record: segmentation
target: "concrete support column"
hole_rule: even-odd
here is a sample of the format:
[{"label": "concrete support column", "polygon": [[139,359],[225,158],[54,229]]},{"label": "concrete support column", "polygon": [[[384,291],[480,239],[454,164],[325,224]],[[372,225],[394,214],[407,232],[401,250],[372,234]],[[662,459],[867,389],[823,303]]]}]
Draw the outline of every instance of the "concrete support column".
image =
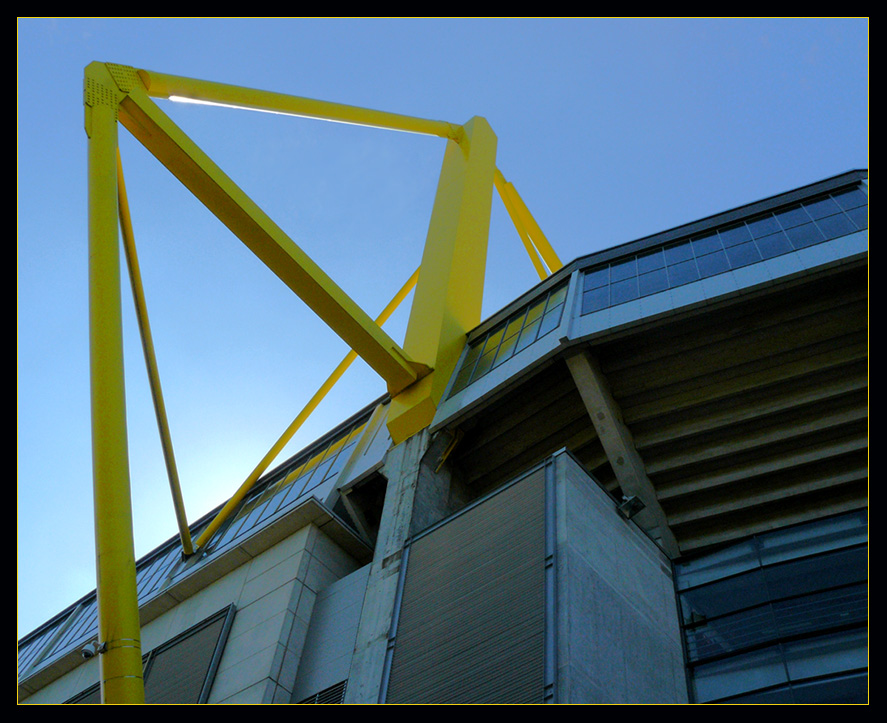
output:
[{"label": "concrete support column", "polygon": [[383,472],[388,481],[382,517],[355,645],[345,703],[377,703],[383,676],[388,638],[395,602],[404,544],[410,534],[413,511],[423,458],[428,447],[429,437],[427,429],[390,449],[385,460]]},{"label": "concrete support column", "polygon": [[440,461],[452,438],[446,433],[431,437],[426,429],[387,451],[382,472],[388,481],[374,558],[369,575],[364,604],[358,629],[345,703],[369,703],[378,702],[384,671],[390,629],[394,612],[404,547],[410,537],[426,529],[465,505],[467,501],[462,485]]}]

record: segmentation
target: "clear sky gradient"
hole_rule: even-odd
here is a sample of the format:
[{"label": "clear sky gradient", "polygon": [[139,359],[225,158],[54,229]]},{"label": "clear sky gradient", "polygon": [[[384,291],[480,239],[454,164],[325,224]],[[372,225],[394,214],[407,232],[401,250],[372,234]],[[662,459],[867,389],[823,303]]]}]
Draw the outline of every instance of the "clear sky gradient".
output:
[{"label": "clear sky gradient", "polygon": [[[95,587],[88,363],[86,149],[82,104],[83,67],[95,60],[459,123],[483,115],[498,135],[498,166],[515,186],[564,261],[868,164],[868,20],[684,20],[554,19],[550,20],[18,19],[17,453],[18,635],[28,632]],[[188,516],[192,521],[229,497],[347,351],[343,344],[121,127],[120,144],[147,301]],[[445,142],[440,139],[266,114],[163,102],[159,105],[372,317],[379,312],[420,261]],[[176,527],[127,282],[123,287],[128,419],[136,552],[139,557],[175,534]],[[492,313],[538,281],[498,197],[494,201],[483,314]],[[281,461],[381,394],[385,386],[359,361],[281,457]],[[407,321],[404,310],[385,328],[400,342]]]}]

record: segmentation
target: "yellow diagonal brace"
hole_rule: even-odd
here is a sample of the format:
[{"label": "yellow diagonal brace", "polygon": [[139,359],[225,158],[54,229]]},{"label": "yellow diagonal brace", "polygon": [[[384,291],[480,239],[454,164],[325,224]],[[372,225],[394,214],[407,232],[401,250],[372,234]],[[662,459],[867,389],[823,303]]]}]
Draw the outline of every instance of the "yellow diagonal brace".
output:
[{"label": "yellow diagonal brace", "polygon": [[117,165],[118,207],[124,248],[149,381],[173,503],[184,554],[189,555],[193,553],[193,547],[182,496],[158,369],[133,233],[129,206],[125,186],[121,159],[118,148]]},{"label": "yellow diagonal brace", "polygon": [[189,138],[148,98],[143,89],[136,87],[120,103],[120,122],[154,155],[296,294],[386,381],[390,393],[395,394],[428,372],[428,368],[412,363],[400,347],[341,289]]},{"label": "yellow diagonal brace", "polygon": [[521,221],[527,230],[534,245],[538,250],[549,270],[553,273],[561,268],[563,264],[553,249],[548,240],[511,182],[506,184],[509,197]]},{"label": "yellow diagonal brace", "polygon": [[[197,548],[203,548],[219,528],[236,508],[249,491],[315,409],[344,373],[357,358],[357,354],[352,350],[345,357],[309,401],[263,458],[196,541]],[[384,324],[416,284],[419,273],[418,268],[375,320],[378,325]]]},{"label": "yellow diagonal brace", "polygon": [[511,184],[507,182],[500,170],[497,168],[494,176],[495,186],[504,205],[515,227],[529,257],[541,280],[545,279],[549,274],[532,242],[526,229],[511,199],[508,189]]},{"label": "yellow diagonal brace", "polygon": [[140,69],[138,74],[150,96],[164,98],[176,97],[196,101],[285,114],[380,128],[432,135],[459,141],[462,133],[461,126],[443,121],[432,120],[278,93],[171,75]]}]

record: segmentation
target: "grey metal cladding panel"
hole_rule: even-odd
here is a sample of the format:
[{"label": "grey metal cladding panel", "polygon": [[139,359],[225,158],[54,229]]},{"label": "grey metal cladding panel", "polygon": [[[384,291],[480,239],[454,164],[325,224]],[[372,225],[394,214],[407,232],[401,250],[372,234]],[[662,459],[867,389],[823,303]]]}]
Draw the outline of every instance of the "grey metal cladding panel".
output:
[{"label": "grey metal cladding panel", "polygon": [[544,476],[541,469],[414,542],[410,550],[388,690],[387,702],[437,703],[442,702],[542,702],[544,680]]}]

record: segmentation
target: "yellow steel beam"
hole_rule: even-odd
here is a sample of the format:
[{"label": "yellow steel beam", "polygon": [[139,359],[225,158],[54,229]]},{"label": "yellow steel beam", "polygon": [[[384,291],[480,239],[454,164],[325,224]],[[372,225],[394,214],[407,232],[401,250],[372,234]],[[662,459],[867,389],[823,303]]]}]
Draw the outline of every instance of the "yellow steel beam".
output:
[{"label": "yellow steel beam", "polygon": [[149,320],[135,244],[129,207],[125,186],[121,159],[118,148],[117,159],[117,179],[119,216],[124,248],[149,381],[173,503],[184,554],[189,555],[194,552],[178,476],[173,447],[167,418]]},{"label": "yellow steel beam", "polygon": [[480,321],[497,143],[495,135],[485,119],[476,117],[463,126],[464,138],[460,144],[448,140],[403,349],[409,356],[435,370],[391,399],[388,425],[394,442],[398,443],[428,426],[465,343],[467,332]]},{"label": "yellow steel beam", "polygon": [[395,394],[429,372],[423,365],[413,363],[398,345],[318,266],[214,163],[146,95],[140,83],[135,83],[120,102],[120,122],[293,291],[386,381],[390,393]]},{"label": "yellow steel beam", "polygon": [[553,273],[562,267],[562,263],[543,232],[512,184],[505,181],[503,186],[518,217],[529,234],[532,241],[551,273]]},{"label": "yellow steel beam", "polygon": [[459,141],[461,137],[461,126],[442,121],[432,120],[278,93],[171,75],[140,69],[138,74],[148,94],[153,97],[175,98],[318,119],[395,130],[432,135]]},{"label": "yellow steel beam", "polygon": [[106,68],[94,62],[86,69],[84,81],[85,128],[88,138],[90,372],[91,382],[92,434],[99,638],[104,650],[100,657],[102,701],[106,703],[144,703],[144,697],[127,445],[120,287],[116,169],[118,92]]},{"label": "yellow steel beam", "polygon": [[549,274],[532,242],[526,229],[513,203],[508,189],[511,185],[504,177],[501,171],[497,168],[494,175],[495,186],[504,205],[515,227],[529,257],[541,280],[545,279]]},{"label": "yellow steel beam", "polygon": [[[203,548],[219,528],[236,508],[258,479],[270,465],[344,373],[357,358],[357,354],[352,349],[344,358],[283,433],[209,525],[196,540],[197,548]],[[418,268],[406,282],[376,319],[376,324],[383,325],[415,286],[419,275]]]}]

